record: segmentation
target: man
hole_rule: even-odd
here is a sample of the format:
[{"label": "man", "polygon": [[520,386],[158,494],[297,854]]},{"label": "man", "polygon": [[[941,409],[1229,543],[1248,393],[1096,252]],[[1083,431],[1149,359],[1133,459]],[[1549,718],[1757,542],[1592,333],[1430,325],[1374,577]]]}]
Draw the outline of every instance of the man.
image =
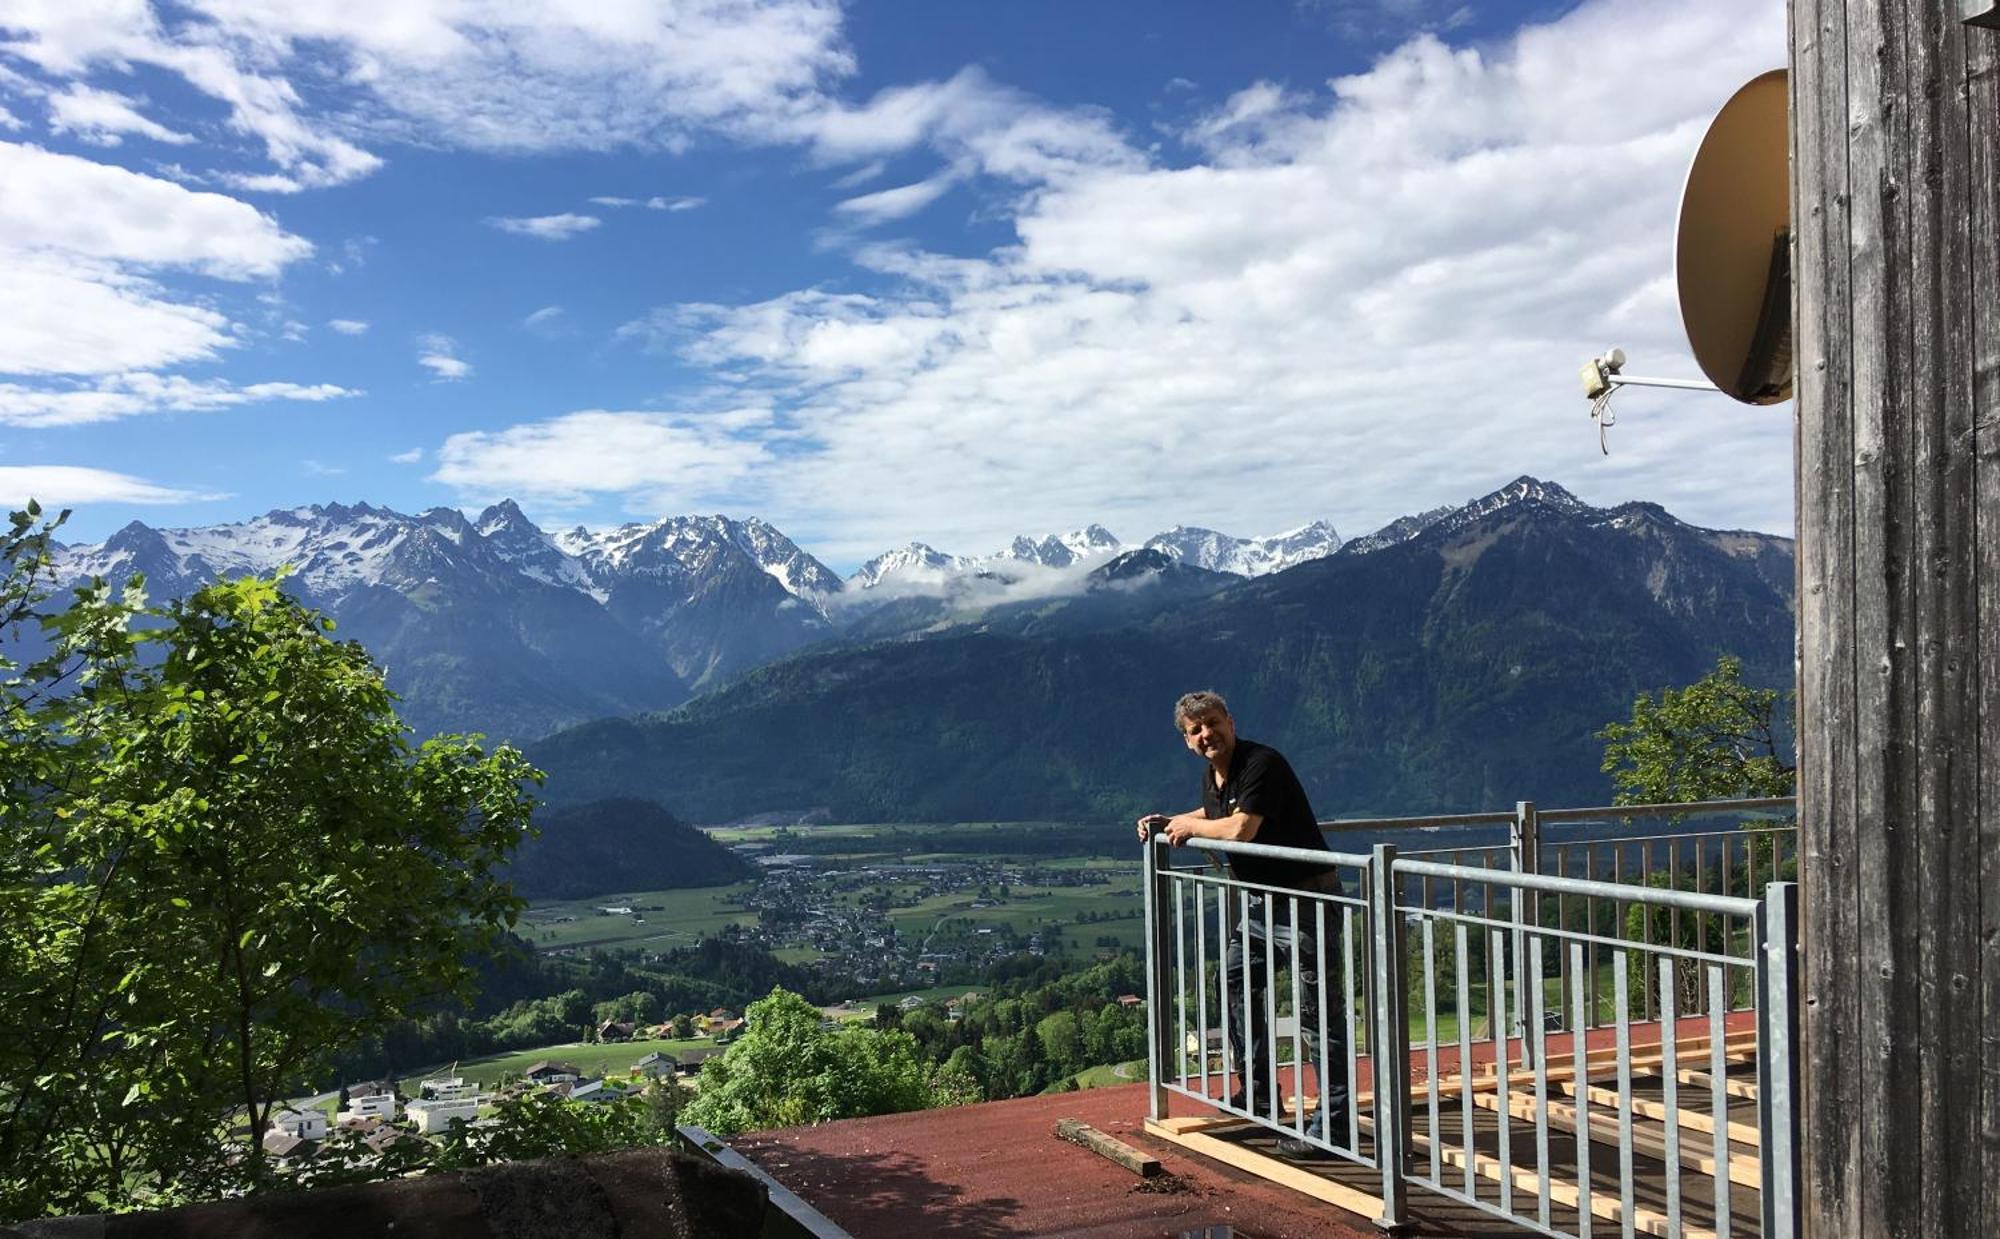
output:
[{"label": "man", "polygon": [[[1201,808],[1177,815],[1147,814],[1137,821],[1142,841],[1162,832],[1175,847],[1194,837],[1321,851],[1329,850],[1301,784],[1284,757],[1271,747],[1238,737],[1226,703],[1218,694],[1204,691],[1185,694],[1175,705],[1175,723],[1189,749],[1205,761]],[[1243,932],[1232,932],[1224,966],[1232,1008],[1228,1034],[1240,1075],[1247,1069],[1255,1096],[1246,1096],[1241,1084],[1229,1104],[1269,1115],[1266,1000],[1271,980],[1267,965],[1266,894],[1253,890],[1248,900],[1248,952]],[[1311,901],[1298,901],[1298,925],[1292,925],[1291,899],[1273,895],[1268,943],[1281,966],[1289,961],[1298,973],[1300,1027],[1309,1052],[1317,1039],[1321,944],[1317,917]],[[1335,1134],[1328,1137],[1315,1110],[1307,1134],[1351,1149],[1353,1143],[1347,1121],[1346,1049],[1342,997],[1329,977],[1326,1054],[1317,1071]],[[1337,871],[1321,864],[1231,853],[1227,859],[1237,881],[1322,895],[1340,893]],[[1277,1147],[1289,1155],[1305,1155],[1316,1150],[1308,1142],[1287,1137]],[[1327,908],[1328,933],[1338,934],[1335,908]],[[1252,1016],[1245,1029],[1242,1006],[1246,993]]]}]

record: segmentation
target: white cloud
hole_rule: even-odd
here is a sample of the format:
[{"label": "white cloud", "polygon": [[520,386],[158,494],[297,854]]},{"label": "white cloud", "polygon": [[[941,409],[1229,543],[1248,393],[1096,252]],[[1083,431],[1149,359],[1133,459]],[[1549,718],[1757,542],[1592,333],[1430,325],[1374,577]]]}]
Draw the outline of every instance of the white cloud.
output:
[{"label": "white cloud", "polygon": [[871,224],[904,218],[919,212],[930,205],[950,189],[960,178],[956,173],[947,172],[920,182],[890,188],[843,200],[834,209],[860,223]]},{"label": "white cloud", "polygon": [[[1191,132],[1206,158],[1187,167],[1160,166],[1081,143],[1040,145],[993,135],[1042,127],[1048,114],[1022,107],[1018,126],[987,124],[1007,103],[976,83],[883,95],[823,133],[822,151],[858,156],[957,129],[979,167],[1045,177],[1014,209],[1018,243],[974,259],[875,245],[854,257],[892,282],[869,296],[803,290],[747,306],[668,306],[620,332],[712,369],[779,410],[762,435],[773,460],[737,487],[738,504],[833,532],[816,550],[859,558],[917,534],[938,545],[989,545],[1014,531],[1071,527],[1091,519],[1141,531],[1182,522],[1265,530],[1327,514],[1356,533],[1406,512],[1468,498],[1525,471],[1557,478],[1594,502],[1657,499],[1691,520],[1782,530],[1791,525],[1789,417],[1704,396],[1632,396],[1609,462],[1600,457],[1572,377],[1580,358],[1615,341],[1656,371],[1684,369],[1685,344],[1659,281],[1668,274],[1679,181],[1707,119],[1736,86],[1784,54],[1783,6],[1707,0],[1664,11],[1636,0],[1601,0],[1477,50],[1422,36],[1314,95],[1252,86]],[[616,493],[644,485],[575,470],[579,490]],[[1574,58],[1577,46],[1601,49],[1586,72]],[[1619,34],[1642,22],[1650,34],[1642,47]]]},{"label": "white cloud", "polygon": [[237,341],[235,326],[208,299],[167,291],[156,277],[174,271],[239,283],[271,277],[313,251],[310,243],[283,231],[273,219],[233,198],[32,145],[0,142],[0,264],[9,274],[0,284],[0,374],[114,374],[210,358]]},{"label": "white cloud", "polygon": [[819,157],[830,162],[871,159],[926,143],[952,163],[1005,179],[1029,182],[1055,180],[1097,168],[1142,166],[1143,158],[1125,142],[1108,116],[1091,109],[1057,110],[1013,88],[993,82],[981,69],[969,67],[947,80],[885,89],[860,107],[832,103],[797,118],[790,135],[811,145]]},{"label": "white cloud", "polygon": [[0,280],[0,372],[20,375],[100,373],[149,368],[209,358],[235,342],[229,319],[211,308],[169,300],[153,282],[120,272],[115,266],[50,255],[9,253],[0,248],[0,260],[7,268],[7,277]]},{"label": "white cloud", "polygon": [[694,210],[709,200],[687,196],[676,198],[667,198],[661,194],[655,194],[650,198],[616,198],[609,196],[590,200],[591,206],[613,206],[618,209],[627,206],[643,206],[648,210],[671,210],[676,213],[682,210]]},{"label": "white cloud", "polygon": [[439,334],[429,334],[418,338],[419,351],[418,364],[430,370],[438,381],[455,381],[469,377],[473,372],[472,365],[456,356],[457,344],[450,337]]},{"label": "white cloud", "polygon": [[331,465],[315,459],[308,458],[300,462],[302,470],[309,475],[319,477],[341,476],[346,473],[346,468],[339,466]]},{"label": "white cloud", "polygon": [[268,382],[238,386],[222,380],[190,380],[186,376],[145,372],[131,372],[100,377],[94,381],[51,387],[36,387],[0,382],[0,424],[28,427],[48,427],[88,424],[153,413],[209,410],[277,400],[316,403],[361,394],[357,391],[331,384],[304,385],[285,382]]},{"label": "white cloud", "polygon": [[420,446],[405,451],[392,454],[387,458],[390,462],[400,464],[411,464],[419,462],[423,457],[424,451]]},{"label": "white cloud", "polygon": [[341,318],[328,320],[327,326],[337,333],[350,336],[358,336],[366,333],[371,325],[367,321]]},{"label": "white cloud", "polygon": [[7,50],[55,78],[81,78],[95,70],[147,64],[172,72],[227,107],[229,128],[261,145],[274,170],[232,177],[236,188],[274,193],[341,183],[372,172],[382,161],[351,138],[412,141],[477,150],[518,152],[629,147],[678,149],[700,133],[767,135],[813,104],[822,85],[852,72],[854,62],[840,40],[840,9],[835,0],[712,0],[690,5],[657,0],[546,0],[533,6],[425,0],[340,5],[211,0],[175,9],[166,21],[144,0],[48,0],[11,9]]},{"label": "white cloud", "polygon": [[449,437],[438,451],[438,466],[429,478],[476,495],[527,495],[555,505],[573,505],[594,492],[634,493],[656,510],[683,509],[723,493],[770,459],[769,449],[757,438],[769,415],[757,409],[737,409],[714,416],[678,416],[664,413],[588,410],[497,432],[460,433]]},{"label": "white cloud", "polygon": [[4,105],[0,105],[0,129],[11,131],[17,131],[25,128],[25,123]]},{"label": "white cloud", "polygon": [[0,504],[17,508],[32,498],[49,508],[89,503],[166,504],[223,499],[227,495],[192,491],[158,485],[130,475],[91,467],[51,465],[0,466]]},{"label": "white cloud", "polygon": [[185,145],[194,141],[193,136],[164,126],[139,113],[132,98],[109,91],[93,88],[82,83],[74,83],[66,90],[49,96],[50,127],[53,132],[73,134],[84,142],[101,146],[118,146],[126,134],[133,134],[166,144]]},{"label": "white cloud", "polygon": [[535,217],[489,217],[485,223],[503,232],[550,241],[563,241],[600,226],[601,218],[572,213]]},{"label": "white cloud", "polygon": [[194,191],[174,182],[30,145],[0,142],[0,245],[12,250],[57,252],[140,267],[172,267],[229,280],[269,277],[312,252],[311,243],[283,231],[273,219],[241,201],[216,193]]},{"label": "white cloud", "polygon": [[523,319],[523,326],[531,330],[548,329],[558,324],[565,314],[563,307],[556,305],[549,305],[532,312]]}]

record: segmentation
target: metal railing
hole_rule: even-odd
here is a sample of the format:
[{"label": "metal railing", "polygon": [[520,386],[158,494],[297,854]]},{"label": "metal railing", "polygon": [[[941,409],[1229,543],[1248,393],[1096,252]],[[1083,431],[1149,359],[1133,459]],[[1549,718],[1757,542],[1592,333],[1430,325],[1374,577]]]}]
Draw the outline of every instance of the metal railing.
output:
[{"label": "metal railing", "polygon": [[[1384,1227],[1405,1224],[1412,1184],[1549,1235],[1796,1235],[1796,922],[1782,829],[1625,834],[1615,825],[1584,839],[1549,839],[1549,823],[1784,810],[1787,800],[1548,811],[1328,824],[1329,833],[1467,824],[1506,826],[1505,842],[1407,851],[1379,843],[1369,853],[1297,850],[1194,838],[1187,846],[1236,862],[1297,865],[1283,886],[1246,881],[1219,870],[1174,868],[1163,840],[1145,847],[1151,1112],[1162,1120],[1175,1093],[1248,1121],[1251,1138],[1280,1141],[1281,1155],[1370,1167],[1379,1178]],[[1566,873],[1565,853],[1592,872],[1599,856],[1616,882]]]}]

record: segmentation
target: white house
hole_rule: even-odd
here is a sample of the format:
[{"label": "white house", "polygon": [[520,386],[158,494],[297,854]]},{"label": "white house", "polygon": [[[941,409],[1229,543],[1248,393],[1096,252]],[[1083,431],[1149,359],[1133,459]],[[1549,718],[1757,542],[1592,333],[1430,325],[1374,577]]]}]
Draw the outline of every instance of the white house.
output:
[{"label": "white house", "polygon": [[430,1135],[446,1131],[453,1119],[460,1119],[469,1123],[477,1118],[481,1102],[478,1096],[460,1098],[414,1100],[406,1104],[405,1115],[415,1124],[419,1134]]},{"label": "white house", "polygon": [[576,1082],[571,1088],[568,1095],[571,1100],[597,1103],[617,1100],[625,1095],[623,1090],[615,1086],[608,1085],[601,1079]]},{"label": "white house", "polygon": [[460,1100],[477,1095],[479,1087],[477,1081],[469,1081],[457,1076],[429,1078],[420,1083],[419,1093],[422,1098],[432,1100]]},{"label": "white house", "polygon": [[298,1110],[286,1107],[275,1111],[271,1118],[271,1128],[300,1139],[313,1141],[324,1140],[331,1124],[328,1115],[321,1109]]},{"label": "white house", "polygon": [[374,1118],[384,1120],[392,1120],[396,1112],[397,1104],[395,1097],[387,1093],[377,1093],[360,1096],[350,1095],[349,1106],[339,1112],[338,1121],[343,1122],[361,1118]]}]

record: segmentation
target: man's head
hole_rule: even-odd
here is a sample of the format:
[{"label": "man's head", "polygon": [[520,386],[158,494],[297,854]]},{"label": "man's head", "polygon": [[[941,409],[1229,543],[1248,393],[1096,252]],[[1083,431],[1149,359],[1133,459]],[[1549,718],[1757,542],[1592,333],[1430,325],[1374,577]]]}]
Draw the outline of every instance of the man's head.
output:
[{"label": "man's head", "polygon": [[1233,721],[1225,701],[1217,694],[1206,690],[1186,694],[1175,704],[1175,723],[1189,749],[1212,763],[1226,762],[1236,743]]}]

